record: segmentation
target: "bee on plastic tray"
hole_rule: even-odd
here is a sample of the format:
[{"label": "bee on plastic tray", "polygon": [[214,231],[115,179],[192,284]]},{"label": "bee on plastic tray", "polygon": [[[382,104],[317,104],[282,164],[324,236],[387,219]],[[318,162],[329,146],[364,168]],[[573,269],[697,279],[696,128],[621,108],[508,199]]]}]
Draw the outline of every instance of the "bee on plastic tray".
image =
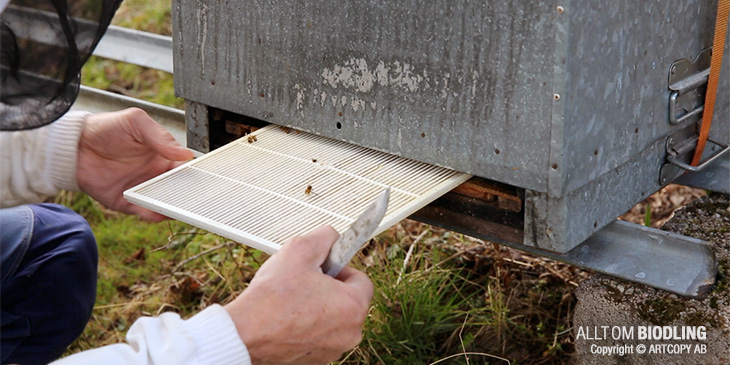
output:
[{"label": "bee on plastic tray", "polygon": [[305,190],[305,195],[309,195],[308,196],[312,194],[312,186],[310,185],[308,185]]},{"label": "bee on plastic tray", "polygon": [[248,143],[252,143],[257,141],[257,137],[254,135],[249,135],[247,139]]}]

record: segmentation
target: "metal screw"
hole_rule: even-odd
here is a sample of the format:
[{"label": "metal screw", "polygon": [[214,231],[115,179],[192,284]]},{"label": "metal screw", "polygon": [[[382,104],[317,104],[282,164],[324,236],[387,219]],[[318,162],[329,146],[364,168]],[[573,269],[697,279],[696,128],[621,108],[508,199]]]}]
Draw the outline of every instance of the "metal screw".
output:
[{"label": "metal screw", "polygon": [[554,93],[553,97],[555,101],[559,101],[561,97],[560,94],[556,93]]},{"label": "metal screw", "polygon": [[563,6],[557,6],[557,10],[558,14],[562,14],[565,10]]}]

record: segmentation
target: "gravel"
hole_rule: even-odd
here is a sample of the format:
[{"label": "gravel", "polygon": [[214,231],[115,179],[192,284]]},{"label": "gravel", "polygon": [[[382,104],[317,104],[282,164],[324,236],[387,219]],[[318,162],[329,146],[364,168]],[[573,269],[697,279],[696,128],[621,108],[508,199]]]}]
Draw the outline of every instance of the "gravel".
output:
[{"label": "gravel", "polygon": [[[716,193],[701,198],[678,210],[661,229],[701,239],[714,244],[718,263],[718,278],[715,289],[704,298],[700,299],[683,298],[674,294],[641,285],[616,280],[597,274],[582,282],[576,292],[578,300],[574,316],[573,331],[576,336],[576,363],[581,364],[725,364],[730,363],[730,196]],[[708,335],[705,340],[662,340],[656,341],[638,340],[636,333],[638,326],[676,326],[681,329],[685,326],[706,326]],[[671,354],[667,353],[637,354],[635,350],[639,343],[649,347],[653,343],[682,344],[691,344],[694,352],[695,345],[706,345],[708,353]],[[615,340],[610,335],[602,339],[587,339],[578,335],[578,330],[601,328],[601,326],[622,326],[635,329],[633,339],[621,338]],[[633,348],[635,353],[626,353],[622,356],[594,354],[596,346]]]}]

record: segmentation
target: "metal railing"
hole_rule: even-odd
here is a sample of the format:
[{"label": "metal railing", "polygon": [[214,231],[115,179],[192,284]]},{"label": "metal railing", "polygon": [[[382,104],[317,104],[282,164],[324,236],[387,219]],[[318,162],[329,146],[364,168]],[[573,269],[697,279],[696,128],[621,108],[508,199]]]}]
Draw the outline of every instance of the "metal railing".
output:
[{"label": "metal railing", "polygon": [[[96,56],[163,71],[169,73],[173,73],[172,38],[152,33],[111,25],[92,54]],[[114,111],[130,107],[138,107],[146,111],[154,119],[169,131],[181,145],[186,146],[186,132],[184,114],[183,110],[177,109],[82,85],[78,98],[72,108],[74,110],[86,110],[92,112]]]}]

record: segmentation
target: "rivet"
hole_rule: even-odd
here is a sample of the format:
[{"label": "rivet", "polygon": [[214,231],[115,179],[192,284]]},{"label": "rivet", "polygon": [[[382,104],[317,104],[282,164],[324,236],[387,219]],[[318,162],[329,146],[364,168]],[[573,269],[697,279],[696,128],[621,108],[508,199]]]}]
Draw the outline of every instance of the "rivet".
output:
[{"label": "rivet", "polygon": [[555,101],[559,101],[561,97],[560,94],[556,93],[553,96],[553,97]]},{"label": "rivet", "polygon": [[560,14],[562,14],[565,10],[563,6],[557,6],[557,12]]},{"label": "rivet", "polygon": [[672,65],[672,66],[670,70],[671,74],[675,74],[677,69],[677,66],[676,65]]}]

